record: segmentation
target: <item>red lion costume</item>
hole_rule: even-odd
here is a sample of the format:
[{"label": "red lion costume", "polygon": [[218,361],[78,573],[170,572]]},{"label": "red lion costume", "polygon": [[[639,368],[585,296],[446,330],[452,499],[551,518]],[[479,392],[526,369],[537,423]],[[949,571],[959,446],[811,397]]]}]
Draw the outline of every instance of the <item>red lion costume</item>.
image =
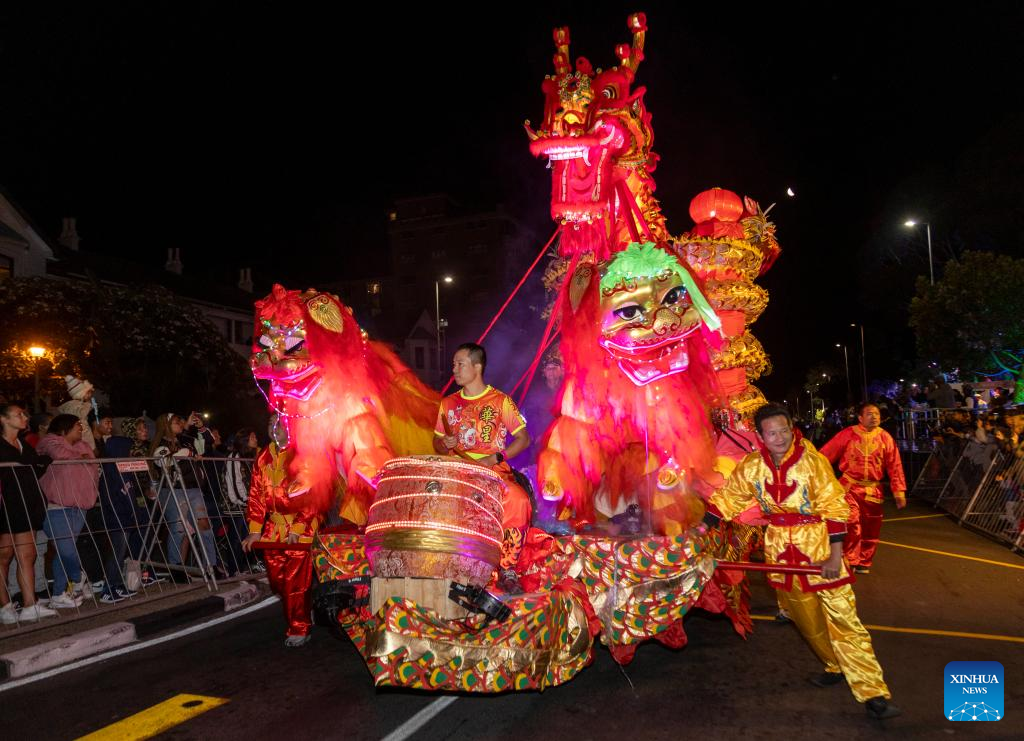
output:
[{"label": "red lion costume", "polygon": [[339,484],[344,490],[340,510],[341,516],[358,525],[364,524],[374,491],[370,482],[387,460],[400,455],[426,454],[432,451],[433,428],[440,396],[422,384],[391,350],[381,343],[369,340],[338,297],[311,289],[302,292],[274,284],[271,294],[257,303],[252,362],[254,378],[271,382],[267,401],[283,422],[290,440],[282,447],[294,447],[295,454],[289,464],[290,493],[294,496],[308,490],[322,513],[330,508]]}]

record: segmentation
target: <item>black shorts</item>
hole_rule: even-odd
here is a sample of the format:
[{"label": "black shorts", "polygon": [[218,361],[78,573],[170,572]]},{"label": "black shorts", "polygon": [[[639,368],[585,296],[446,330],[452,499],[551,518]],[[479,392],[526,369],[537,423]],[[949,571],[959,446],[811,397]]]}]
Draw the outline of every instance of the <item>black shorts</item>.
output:
[{"label": "black shorts", "polygon": [[35,532],[42,529],[47,510],[45,500],[40,492],[25,492],[25,497],[19,490],[12,493],[4,492],[0,498],[0,533],[12,533]]}]

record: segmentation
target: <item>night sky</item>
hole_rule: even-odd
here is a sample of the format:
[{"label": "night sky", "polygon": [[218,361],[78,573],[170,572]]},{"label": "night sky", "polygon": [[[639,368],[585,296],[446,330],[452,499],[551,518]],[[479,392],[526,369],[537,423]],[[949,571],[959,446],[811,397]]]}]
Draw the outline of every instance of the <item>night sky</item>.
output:
[{"label": "night sky", "polygon": [[182,247],[185,270],[253,266],[258,280],[308,281],[363,276],[386,270],[385,215],[393,198],[444,191],[468,205],[491,209],[498,202],[545,236],[553,229],[546,212],[550,179],[543,163],[530,157],[521,123],[542,118],[541,80],[551,69],[553,26],[570,25],[573,54],[609,67],[615,44],[631,41],[624,23],[629,12],[644,10],[650,29],[637,83],[647,86],[660,163],[654,177],[671,232],[686,230],[691,196],[711,186],[727,187],[771,205],[784,253],[765,281],[773,302],[754,329],[775,361],[776,374],[760,383],[771,397],[788,393],[815,361],[843,362],[832,347],[843,340],[857,346],[848,323],[865,322],[870,377],[904,374],[914,351],[904,318],[915,276],[928,274],[924,238],[899,226],[910,214],[931,221],[937,264],[966,248],[984,248],[1023,256],[1021,13],[1014,5],[976,3],[939,11],[936,3],[779,7],[783,4],[591,3],[424,5],[363,4],[313,12],[283,6],[164,3],[49,11],[25,4],[0,11],[0,144],[0,185],[54,237],[62,215],[77,215],[83,248],[162,265],[168,247]]}]

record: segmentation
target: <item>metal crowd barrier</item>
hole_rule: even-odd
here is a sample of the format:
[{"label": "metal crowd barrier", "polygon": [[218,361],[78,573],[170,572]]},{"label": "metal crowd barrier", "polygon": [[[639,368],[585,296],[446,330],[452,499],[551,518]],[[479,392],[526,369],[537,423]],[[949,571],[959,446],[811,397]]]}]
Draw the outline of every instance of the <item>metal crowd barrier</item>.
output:
[{"label": "metal crowd barrier", "polygon": [[997,443],[981,443],[973,439],[938,446],[912,488],[912,495],[930,502],[957,518],[959,524],[984,533],[1016,550],[1024,550],[1024,458],[1002,449]]},{"label": "metal crowd barrier", "polygon": [[[241,545],[247,534],[245,507],[254,460],[239,458],[187,458],[169,457],[53,461],[47,471],[66,466],[84,467],[96,481],[97,501],[91,509],[63,508],[46,502],[40,481],[46,479],[29,466],[0,462],[0,469],[15,469],[3,478],[4,522],[0,522],[0,532],[10,532],[12,508],[18,508],[28,521],[30,496],[40,498],[48,520],[35,535],[36,557],[31,569],[36,594],[46,593],[36,602],[66,614],[68,610],[78,613],[91,606],[100,609],[112,604],[126,604],[132,598],[159,595],[175,587],[177,582],[192,583],[202,580],[212,592],[220,581],[237,575],[261,574],[265,569],[256,554],[242,552]],[[0,594],[8,601],[16,600],[21,590],[17,576],[19,550],[15,546],[7,573],[0,574]],[[67,577],[69,598],[54,594],[51,587],[59,571]],[[60,476],[47,482],[60,496],[66,496]],[[80,577],[73,581],[76,560]]]}]

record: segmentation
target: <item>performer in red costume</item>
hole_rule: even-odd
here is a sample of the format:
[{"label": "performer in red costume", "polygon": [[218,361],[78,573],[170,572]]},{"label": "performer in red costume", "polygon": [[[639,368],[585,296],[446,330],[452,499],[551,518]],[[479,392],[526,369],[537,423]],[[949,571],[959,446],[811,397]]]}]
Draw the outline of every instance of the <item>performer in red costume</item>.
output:
[{"label": "performer in red costume", "polygon": [[503,500],[504,514],[502,526],[504,531],[499,586],[512,592],[518,585],[515,569],[531,519],[532,510],[528,494],[515,480],[512,470],[506,460],[524,451],[531,444],[525,420],[509,396],[485,383],[486,351],[476,343],[465,343],[458,348],[453,359],[453,377],[462,390],[442,399],[435,428],[434,448],[438,453],[460,455],[489,468],[506,480],[506,492]]},{"label": "performer in red costume", "polygon": [[867,574],[872,564],[882,524],[882,478],[887,473],[897,508],[906,507],[906,482],[897,446],[891,435],[880,427],[881,415],[877,405],[866,403],[860,406],[858,413],[859,424],[844,429],[824,445],[820,451],[834,466],[837,461],[842,474],[840,481],[844,488],[850,509],[850,517],[844,552],[849,563],[858,573]]},{"label": "performer in red costume", "polygon": [[[292,447],[281,449],[275,441],[260,452],[254,468],[247,509],[248,536],[242,543],[243,550],[248,552],[258,540],[292,544],[311,543],[320,522],[320,513],[308,491],[291,492],[289,486],[293,483],[288,474],[288,466],[295,453]],[[285,645],[289,647],[302,646],[310,640],[311,592],[312,563],[309,550],[276,550],[266,549],[264,554],[270,586],[281,598],[287,624]]]}]

